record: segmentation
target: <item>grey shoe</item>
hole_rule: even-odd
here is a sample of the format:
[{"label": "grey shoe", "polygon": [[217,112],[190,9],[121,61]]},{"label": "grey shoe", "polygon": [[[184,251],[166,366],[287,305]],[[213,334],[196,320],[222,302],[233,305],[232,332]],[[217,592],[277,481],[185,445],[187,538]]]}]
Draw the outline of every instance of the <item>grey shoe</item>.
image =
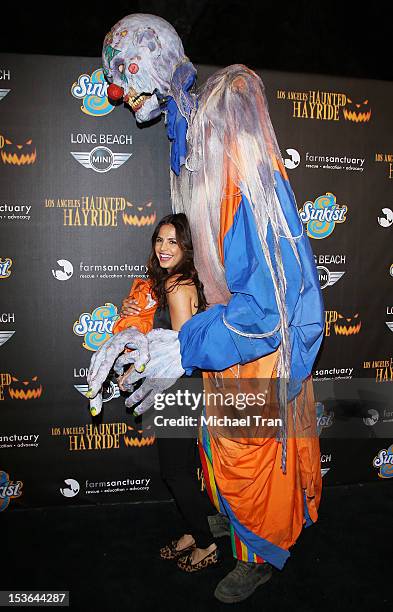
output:
[{"label": "grey shoe", "polygon": [[225,536],[230,536],[230,522],[228,518],[219,512],[217,515],[207,516],[210,529],[212,534],[214,538],[217,538]]},{"label": "grey shoe", "polygon": [[272,577],[272,566],[268,563],[259,564],[255,563],[247,563],[238,559],[236,567],[223,578],[218,584],[215,590],[214,594],[217,599],[224,603],[235,603],[240,602],[246,599],[255,591],[257,587],[267,582]]}]

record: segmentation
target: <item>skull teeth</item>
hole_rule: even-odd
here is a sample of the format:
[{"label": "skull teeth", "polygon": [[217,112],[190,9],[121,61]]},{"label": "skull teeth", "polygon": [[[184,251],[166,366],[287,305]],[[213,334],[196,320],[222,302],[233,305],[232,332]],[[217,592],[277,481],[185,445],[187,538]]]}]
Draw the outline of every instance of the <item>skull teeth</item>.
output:
[{"label": "skull teeth", "polygon": [[138,94],[135,96],[133,96],[129,98],[128,102],[133,109],[137,108],[143,105],[146,100],[151,97],[144,94]]}]

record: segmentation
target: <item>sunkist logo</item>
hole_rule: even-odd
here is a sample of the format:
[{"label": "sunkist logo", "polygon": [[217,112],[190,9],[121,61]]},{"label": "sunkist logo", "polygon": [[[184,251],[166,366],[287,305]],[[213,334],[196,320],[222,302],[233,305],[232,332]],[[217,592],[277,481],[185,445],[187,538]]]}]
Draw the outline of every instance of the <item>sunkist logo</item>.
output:
[{"label": "sunkist logo", "polygon": [[7,257],[8,258],[2,259],[0,257],[0,279],[5,279],[10,277],[12,272],[11,269],[12,263],[13,263],[11,258]]},{"label": "sunkist logo", "polygon": [[90,74],[83,74],[79,76],[77,82],[74,82],[71,88],[71,94],[76,98],[83,101],[81,109],[85,114],[96,117],[104,116],[110,113],[115,107],[109,101],[107,97],[107,91],[108,85],[105,79],[102,69],[97,69]]},{"label": "sunkist logo", "polygon": [[331,235],[335,228],[336,223],[342,224],[346,221],[347,205],[339,206],[336,202],[336,196],[328,191],[326,194],[319,196],[313,201],[306,201],[299,212],[300,218],[307,228],[307,235],[312,238],[317,239],[323,239]]},{"label": "sunkist logo", "polygon": [[4,164],[20,166],[32,165],[36,162],[37,156],[37,152],[32,140],[30,138],[20,143],[15,143],[8,138],[5,137],[0,134],[0,141],[1,159]]},{"label": "sunkist logo", "polygon": [[83,347],[88,350],[93,351],[97,350],[111,337],[114,325],[119,316],[117,313],[117,307],[111,303],[107,303],[103,306],[100,306],[94,309],[92,313],[86,312],[81,314],[79,318],[73,325],[73,333],[84,338]]},{"label": "sunkist logo", "polygon": [[22,494],[23,481],[11,481],[8,473],[0,469],[0,511],[4,511],[8,507],[11,500],[20,497]]},{"label": "sunkist logo", "polygon": [[375,468],[379,468],[378,476],[381,478],[393,478],[393,444],[387,449],[383,449],[379,451],[373,460],[373,465]]}]

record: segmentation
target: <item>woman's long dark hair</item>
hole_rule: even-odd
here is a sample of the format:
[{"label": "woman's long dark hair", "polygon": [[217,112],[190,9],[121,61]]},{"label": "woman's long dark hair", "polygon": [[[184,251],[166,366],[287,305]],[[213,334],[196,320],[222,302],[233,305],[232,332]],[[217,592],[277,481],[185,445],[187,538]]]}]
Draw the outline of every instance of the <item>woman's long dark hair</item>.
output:
[{"label": "woman's long dark hair", "polygon": [[[190,226],[187,218],[184,213],[166,215],[157,225],[152,236],[152,250],[148,262],[148,276],[152,283],[152,290],[160,308],[164,308],[167,304],[167,293],[171,291],[180,284],[195,285],[197,291],[198,301],[197,308],[203,310],[207,307],[207,302],[204,294],[203,285],[199,278],[194,265],[194,257]],[[156,240],[161,227],[169,224],[174,225],[176,232],[176,241],[182,252],[183,256],[180,262],[168,273],[167,270],[161,267],[155,252]],[[170,289],[166,289],[167,280],[175,276],[178,276],[171,284]]]}]

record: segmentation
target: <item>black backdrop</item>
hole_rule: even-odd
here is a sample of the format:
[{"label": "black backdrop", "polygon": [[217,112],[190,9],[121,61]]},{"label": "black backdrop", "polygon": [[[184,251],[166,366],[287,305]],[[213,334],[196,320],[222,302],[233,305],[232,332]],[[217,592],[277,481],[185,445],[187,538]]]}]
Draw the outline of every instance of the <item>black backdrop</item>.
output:
[{"label": "black backdrop", "polygon": [[[108,384],[103,413],[94,431],[86,397],[86,371],[92,354],[109,336],[120,305],[135,276],[143,275],[154,223],[170,210],[169,183],[169,147],[162,121],[147,128],[138,128],[129,110],[109,106],[98,58],[1,55],[0,70],[0,289],[0,509],[61,504],[147,501],[168,498],[158,473],[154,433],[128,415],[115,383]],[[393,476],[392,330],[393,326],[393,208],[392,83],[279,72],[263,72],[271,115],[287,170],[316,257],[326,308],[325,338],[314,372],[321,438],[321,462],[325,484],[376,480]],[[326,215],[323,223],[308,222],[307,213]],[[214,68],[199,68],[199,83],[204,81]],[[335,209],[336,223],[328,216]]]}]

